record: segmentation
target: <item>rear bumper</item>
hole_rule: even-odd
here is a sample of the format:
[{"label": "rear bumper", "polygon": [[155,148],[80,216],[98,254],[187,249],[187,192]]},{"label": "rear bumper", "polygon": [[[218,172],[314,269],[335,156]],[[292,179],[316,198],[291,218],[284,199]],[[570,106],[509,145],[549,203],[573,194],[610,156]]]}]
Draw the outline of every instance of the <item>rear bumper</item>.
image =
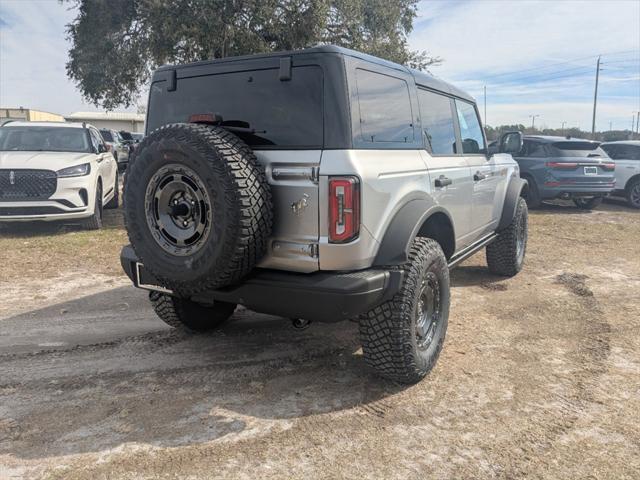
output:
[{"label": "rear bumper", "polygon": [[609,184],[597,185],[563,184],[556,186],[550,186],[546,185],[539,187],[540,195],[542,199],[554,199],[562,197],[574,197],[597,196],[607,196],[615,189],[615,183],[607,183]]},{"label": "rear bumper", "polygon": [[[241,284],[220,289],[203,292],[191,298],[194,301],[205,304],[215,300],[241,304],[254,311],[286,317],[325,322],[335,322],[353,318],[374,308],[392,297],[402,286],[403,272],[383,269],[371,269],[348,273],[336,272],[317,272],[305,274],[263,269],[257,268]],[[124,270],[137,288],[163,291],[162,285],[147,272],[136,267],[139,261],[131,246],[125,246],[121,253],[121,263]]]}]

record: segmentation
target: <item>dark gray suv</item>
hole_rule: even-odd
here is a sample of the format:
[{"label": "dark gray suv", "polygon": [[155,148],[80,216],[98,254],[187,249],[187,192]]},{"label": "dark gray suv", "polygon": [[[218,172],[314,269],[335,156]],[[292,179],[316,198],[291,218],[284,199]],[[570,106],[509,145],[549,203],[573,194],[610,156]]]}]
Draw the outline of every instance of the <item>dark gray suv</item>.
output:
[{"label": "dark gray suv", "polygon": [[529,182],[527,201],[529,208],[538,207],[542,201],[556,199],[572,199],[576,206],[583,209],[594,209],[601,203],[603,198],[611,193],[615,186],[615,164],[601,147],[599,142],[567,137],[545,136],[524,136],[522,151],[513,156],[520,166],[520,176]]}]

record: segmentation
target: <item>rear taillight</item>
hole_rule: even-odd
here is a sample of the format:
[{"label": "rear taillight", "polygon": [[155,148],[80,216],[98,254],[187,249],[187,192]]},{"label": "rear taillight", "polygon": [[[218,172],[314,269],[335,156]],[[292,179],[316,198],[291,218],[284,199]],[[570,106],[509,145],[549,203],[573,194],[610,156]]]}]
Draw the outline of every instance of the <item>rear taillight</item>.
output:
[{"label": "rear taillight", "polygon": [[547,162],[546,161],[545,166],[553,169],[568,170],[572,170],[577,168],[579,163],[575,162]]},{"label": "rear taillight", "polygon": [[355,177],[330,177],[329,182],[329,242],[334,243],[344,243],[354,239],[359,235],[360,221],[360,191],[359,180]]},{"label": "rear taillight", "polygon": [[614,171],[615,169],[615,163],[611,162],[607,163],[604,163],[600,164],[600,165],[603,170],[610,171]]}]

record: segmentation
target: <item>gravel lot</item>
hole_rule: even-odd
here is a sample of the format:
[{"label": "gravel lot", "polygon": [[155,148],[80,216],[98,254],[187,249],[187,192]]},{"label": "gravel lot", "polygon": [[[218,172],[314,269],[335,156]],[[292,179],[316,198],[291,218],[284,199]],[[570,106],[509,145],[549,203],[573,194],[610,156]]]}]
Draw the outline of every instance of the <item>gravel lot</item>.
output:
[{"label": "gravel lot", "polygon": [[294,330],[286,320],[241,310],[223,330],[206,336],[191,336],[166,328],[151,312],[144,293],[133,289],[120,274],[117,253],[126,240],[118,211],[108,213],[107,228],[98,234],[60,226],[14,227],[0,231],[0,478],[72,479],[227,478],[638,478],[640,453],[640,214],[614,202],[591,213],[556,204],[530,214],[530,240],[526,267],[518,277],[506,280],[488,275],[483,254],[477,254],[452,272],[452,313],[445,347],[435,370],[420,385],[405,387],[382,381],[364,367],[354,324],[314,325],[303,331]]}]

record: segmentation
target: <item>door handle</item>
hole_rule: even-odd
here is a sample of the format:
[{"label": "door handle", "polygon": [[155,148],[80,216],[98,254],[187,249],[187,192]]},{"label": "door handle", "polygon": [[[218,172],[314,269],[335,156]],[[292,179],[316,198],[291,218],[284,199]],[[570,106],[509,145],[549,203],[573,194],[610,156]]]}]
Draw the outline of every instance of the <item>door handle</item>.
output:
[{"label": "door handle", "polygon": [[443,175],[440,176],[440,177],[435,180],[435,187],[441,188],[452,184],[452,180],[449,178]]},{"label": "door handle", "polygon": [[484,174],[479,171],[474,174],[473,178],[476,182],[484,179],[488,176]]}]

